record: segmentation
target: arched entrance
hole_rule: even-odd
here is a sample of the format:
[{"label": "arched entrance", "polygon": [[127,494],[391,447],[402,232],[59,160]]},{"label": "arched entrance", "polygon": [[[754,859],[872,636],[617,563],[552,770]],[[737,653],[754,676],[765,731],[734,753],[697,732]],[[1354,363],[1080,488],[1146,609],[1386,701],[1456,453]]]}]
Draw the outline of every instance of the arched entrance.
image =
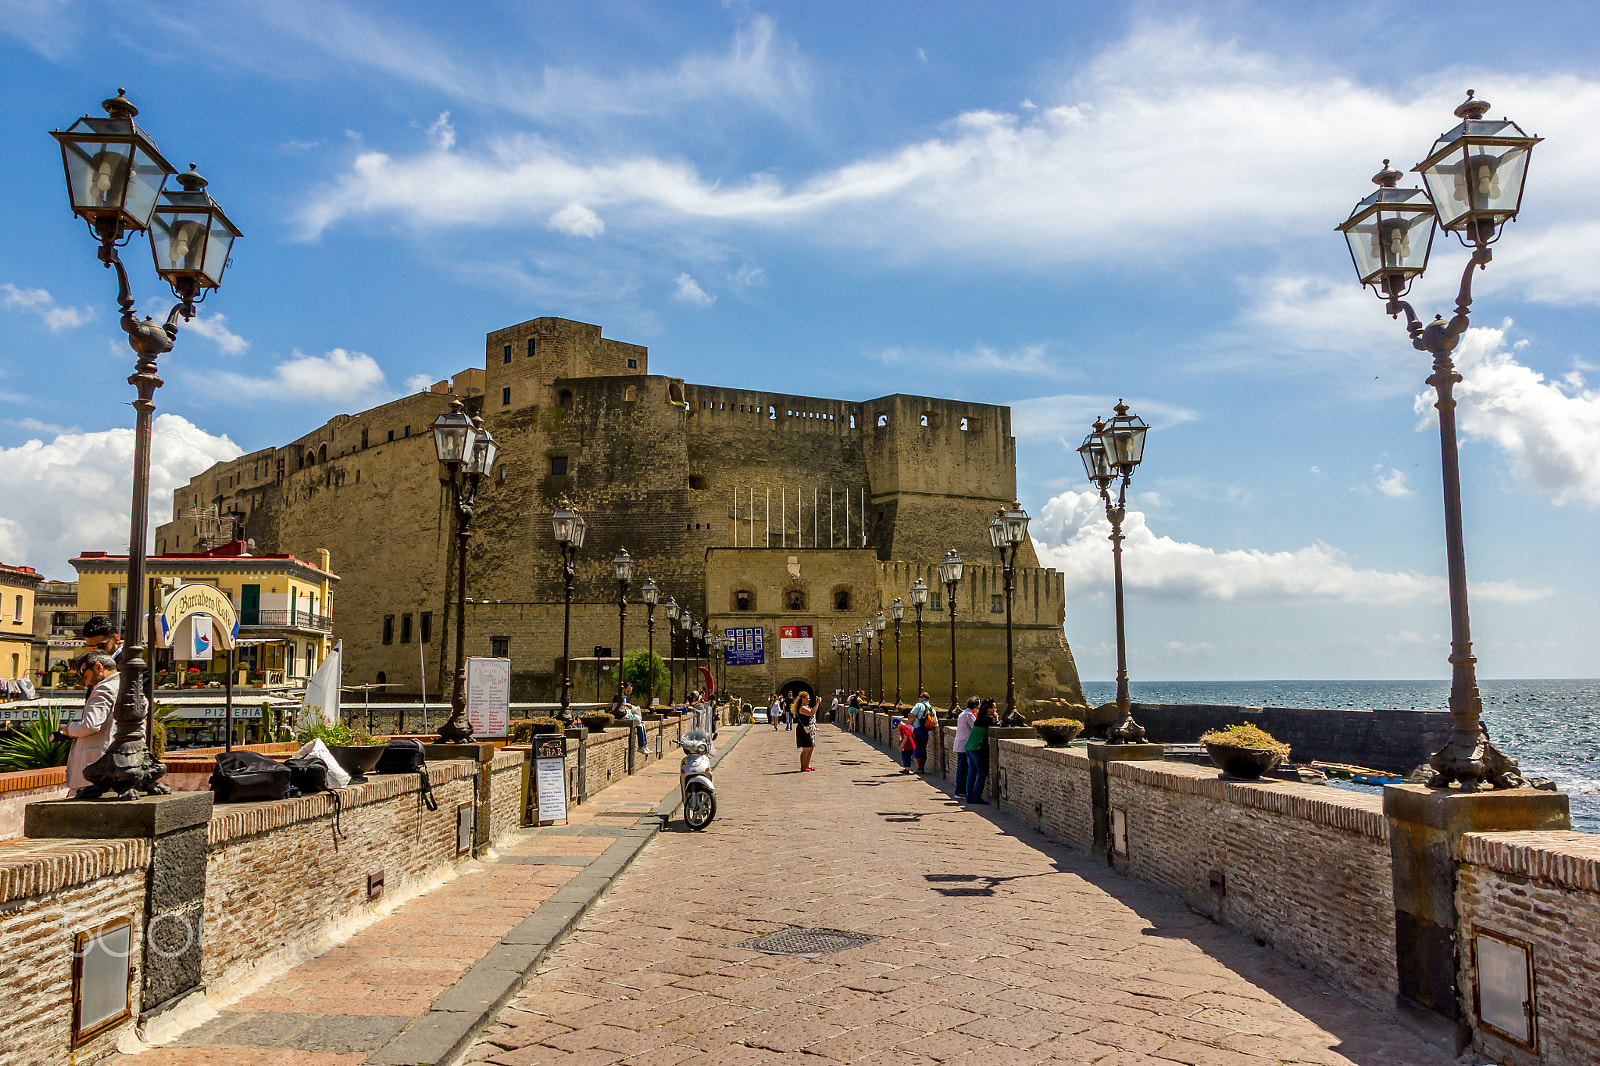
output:
[{"label": "arched entrance", "polygon": [[808,680],[801,678],[794,678],[784,683],[779,690],[786,704],[793,697],[802,692],[812,696],[815,703],[816,692]]}]

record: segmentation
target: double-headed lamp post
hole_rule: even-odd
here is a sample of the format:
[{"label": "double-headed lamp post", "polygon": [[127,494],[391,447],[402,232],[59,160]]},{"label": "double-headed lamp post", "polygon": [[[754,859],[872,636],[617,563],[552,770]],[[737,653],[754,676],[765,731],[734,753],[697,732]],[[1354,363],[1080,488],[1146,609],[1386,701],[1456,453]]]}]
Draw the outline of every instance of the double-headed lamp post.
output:
[{"label": "double-headed lamp post", "polygon": [[833,649],[839,660],[839,691],[844,692],[847,684],[846,669],[847,641],[843,635],[836,635],[832,640]]},{"label": "double-headed lamp post", "polygon": [[959,712],[959,699],[957,675],[956,634],[956,610],[957,588],[963,575],[964,563],[962,558],[953,547],[947,551],[946,555],[939,564],[940,579],[946,590],[950,633],[951,707],[953,712]]},{"label": "double-headed lamp post", "polygon": [[[1114,594],[1118,665],[1116,698],[1118,717],[1107,732],[1108,743],[1143,743],[1146,732],[1132,718],[1127,676],[1122,565],[1122,523],[1126,515],[1125,498],[1132,472],[1140,464],[1148,426],[1137,415],[1130,415],[1128,406],[1120,400],[1110,421],[1098,420],[1078,450],[1089,478],[1099,489],[1112,530],[1109,538],[1113,546]],[[1116,502],[1112,502],[1108,487],[1120,477],[1120,484]]]},{"label": "double-headed lamp post", "polygon": [[559,717],[563,723],[571,724],[572,718],[570,708],[571,681],[570,670],[570,617],[575,578],[575,554],[582,547],[586,532],[586,522],[563,499],[551,518],[554,538],[562,552],[564,598],[562,677]]},{"label": "double-headed lamp post", "polygon": [[444,470],[444,482],[449,486],[457,525],[457,566],[455,656],[456,662],[451,701],[451,713],[438,732],[439,743],[465,743],[472,740],[472,727],[466,709],[466,660],[465,617],[468,552],[476,495],[481,482],[492,469],[497,447],[493,437],[480,421],[468,416],[458,396],[431,426],[438,459]]},{"label": "double-headed lamp post", "polygon": [[695,645],[694,649],[697,668],[701,664],[697,661],[706,658],[706,648],[704,642],[705,629],[701,623],[697,622],[691,627]]},{"label": "double-headed lamp post", "polygon": [[669,683],[668,706],[674,705],[675,685],[676,633],[677,623],[680,613],[680,609],[674,598],[669,598],[665,606],[665,610],[667,617],[667,629],[669,645],[669,653],[667,662]]},{"label": "double-headed lamp post", "polygon": [[[148,669],[145,643],[146,543],[149,503],[150,457],[155,390],[162,385],[157,360],[172,349],[180,320],[192,320],[198,303],[219,286],[235,239],[241,234],[204,190],[207,183],[193,168],[177,177],[182,191],[163,191],[166,179],[176,172],[134,120],[139,112],[119,88],[117,96],[102,102],[107,117],[83,116],[67,130],[51,132],[61,147],[72,212],[86,222],[99,245],[98,259],[118,276],[120,324],[138,358],[129,383],[135,387],[135,429],[126,612],[119,692],[113,714],[113,736],[103,755],[83,771],[90,784],[79,796],[91,799],[112,791],[119,800],[171,791],[160,781],[167,769],[148,749],[141,694]],[[177,302],[163,323],[136,317],[129,279],[118,251],[135,233],[148,232],[156,272],[169,286]]]},{"label": "double-headed lamp post", "polygon": [[[1436,389],[1440,435],[1451,626],[1451,738],[1431,759],[1430,787],[1515,787],[1526,784],[1515,762],[1492,746],[1481,724],[1481,700],[1471,648],[1453,388],[1462,381],[1451,356],[1469,323],[1472,273],[1487,266],[1504,223],[1518,216],[1531,150],[1540,142],[1508,119],[1485,120],[1490,105],[1468,90],[1467,100],[1454,110],[1461,123],[1438,138],[1427,157],[1412,170],[1421,174],[1427,190],[1396,188],[1403,174],[1387,165],[1372,179],[1380,188],[1361,202],[1339,229],[1344,232],[1361,284],[1374,287],[1392,318],[1404,313],[1413,347],[1433,356],[1432,374],[1425,381]],[[1425,325],[1403,296],[1426,268],[1435,221],[1473,250],[1459,285],[1454,314],[1448,322],[1438,315]]]},{"label": "double-headed lamp post", "polygon": [[852,691],[863,691],[861,683],[861,646],[863,641],[862,630],[858,627],[852,638],[854,657],[853,668],[854,680]]},{"label": "double-headed lamp post", "polygon": [[901,598],[895,597],[889,609],[889,613],[894,625],[895,645],[896,649],[895,692],[896,697],[895,704],[897,708],[901,700],[901,676],[900,672],[901,660],[900,642],[901,630],[901,624],[905,611],[905,607]]},{"label": "double-headed lamp post", "polygon": [[625,548],[621,548],[613,559],[614,571],[619,588],[618,600],[619,616],[619,632],[617,652],[617,693],[619,697],[622,693],[623,679],[622,675],[624,654],[627,595],[633,577],[633,560]]},{"label": "double-headed lamp post", "polygon": [[654,704],[654,663],[655,659],[653,650],[654,611],[659,599],[659,590],[651,578],[647,577],[641,586],[640,597],[647,609],[647,691],[645,695],[645,709],[651,709]]},{"label": "double-headed lamp post", "polygon": [[887,617],[881,609],[876,614],[872,620],[872,629],[876,632],[878,659],[878,671],[877,675],[878,687],[878,704],[882,705],[884,698],[884,667],[883,636],[887,623]]},{"label": "double-headed lamp post", "polygon": [[929,588],[919,576],[910,589],[910,600],[915,613],[915,623],[917,638],[917,689],[919,698],[924,689],[923,668],[923,612],[929,601]]},{"label": "double-headed lamp post", "polygon": [[695,624],[689,611],[685,608],[680,610],[679,622],[684,648],[683,656],[685,669],[684,692],[686,702],[691,691],[690,678],[690,664],[693,654],[693,650],[691,642],[693,628]]},{"label": "double-headed lamp post", "polygon": [[1008,716],[1016,710],[1016,693],[1013,644],[1013,605],[1015,582],[1016,553],[1026,538],[1029,517],[1017,500],[1010,509],[999,509],[989,524],[991,543],[999,552],[1002,565],[1005,602],[1007,687],[1006,708]]}]

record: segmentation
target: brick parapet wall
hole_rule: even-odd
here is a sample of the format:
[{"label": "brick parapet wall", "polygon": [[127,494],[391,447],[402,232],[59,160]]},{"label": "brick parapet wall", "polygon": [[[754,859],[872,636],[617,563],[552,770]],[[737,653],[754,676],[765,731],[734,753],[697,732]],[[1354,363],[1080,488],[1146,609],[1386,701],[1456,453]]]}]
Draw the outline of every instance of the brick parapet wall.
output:
[{"label": "brick parapet wall", "polygon": [[518,830],[521,824],[524,770],[527,748],[513,748],[497,751],[490,763],[489,827],[488,842],[493,847]]},{"label": "brick parapet wall", "polygon": [[29,897],[59,892],[131,870],[143,871],[150,861],[149,840],[97,840],[21,839],[0,847],[0,905]]},{"label": "brick parapet wall", "polygon": [[[1093,841],[1089,761],[1082,751],[1047,747],[1041,740],[1004,739],[998,742],[998,769],[991,774],[999,789],[997,802],[1000,807],[1031,823],[1052,838],[1087,848]],[[953,742],[954,728],[943,730]],[[953,778],[955,759],[951,754],[950,763]]]},{"label": "brick parapet wall", "polygon": [[[1461,920],[1458,979],[1480,1048],[1496,1061],[1521,1066],[1589,1066],[1600,1061],[1600,977],[1595,964],[1596,945],[1600,943],[1600,837],[1576,832],[1531,831],[1464,834],[1455,903]],[[1523,941],[1532,947],[1538,1052],[1530,1052],[1479,1026],[1472,1006],[1477,979],[1470,939],[1477,928]]]}]

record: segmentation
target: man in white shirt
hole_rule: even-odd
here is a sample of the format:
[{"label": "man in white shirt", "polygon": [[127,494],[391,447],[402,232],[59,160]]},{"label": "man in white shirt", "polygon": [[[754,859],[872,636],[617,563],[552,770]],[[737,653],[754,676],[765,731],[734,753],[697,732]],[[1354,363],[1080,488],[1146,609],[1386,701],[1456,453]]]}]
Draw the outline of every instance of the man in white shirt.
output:
[{"label": "man in white shirt", "polygon": [[977,697],[972,697],[958,716],[953,744],[957,757],[956,794],[961,797],[966,795],[969,775],[972,769],[970,757],[964,749],[976,720]]}]

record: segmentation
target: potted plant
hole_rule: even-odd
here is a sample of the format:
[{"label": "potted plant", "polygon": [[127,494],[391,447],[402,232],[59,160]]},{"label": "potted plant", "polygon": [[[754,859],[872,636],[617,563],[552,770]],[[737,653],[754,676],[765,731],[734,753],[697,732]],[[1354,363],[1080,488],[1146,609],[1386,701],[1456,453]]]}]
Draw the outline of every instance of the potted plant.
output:
[{"label": "potted plant", "polygon": [[1248,724],[1235,724],[1203,734],[1200,739],[1215,765],[1228,775],[1247,780],[1256,779],[1277,766],[1289,755],[1290,745],[1279,741],[1257,726]]},{"label": "potted plant", "polygon": [[613,722],[613,718],[608,712],[597,712],[582,713],[579,720],[593,733],[600,733]]},{"label": "potted plant", "polygon": [[1080,734],[1084,727],[1082,722],[1071,718],[1050,718],[1036,720],[1031,724],[1040,735],[1048,747],[1065,747]]},{"label": "potted plant", "polygon": [[329,724],[317,722],[296,733],[295,740],[302,745],[318,739],[323,741],[340,767],[350,774],[353,783],[365,782],[365,776],[375,766],[383,751],[383,742],[358,729],[342,723]]},{"label": "potted plant", "polygon": [[559,734],[563,732],[563,726],[559,719],[551,717],[537,717],[529,719],[514,720],[510,723],[512,742],[519,744],[530,743],[534,736]]}]

